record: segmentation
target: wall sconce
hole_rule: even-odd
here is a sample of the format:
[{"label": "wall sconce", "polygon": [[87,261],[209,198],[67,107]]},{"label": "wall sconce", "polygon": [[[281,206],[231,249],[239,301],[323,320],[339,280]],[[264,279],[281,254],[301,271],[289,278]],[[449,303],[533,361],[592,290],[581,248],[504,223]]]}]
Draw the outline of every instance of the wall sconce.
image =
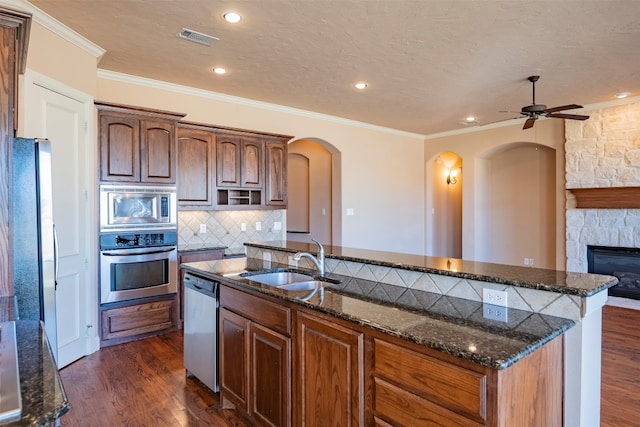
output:
[{"label": "wall sconce", "polygon": [[447,184],[448,184],[452,185],[457,183],[457,177],[460,172],[461,172],[461,168],[459,168],[452,170],[449,167],[449,171],[447,175],[446,180]]}]

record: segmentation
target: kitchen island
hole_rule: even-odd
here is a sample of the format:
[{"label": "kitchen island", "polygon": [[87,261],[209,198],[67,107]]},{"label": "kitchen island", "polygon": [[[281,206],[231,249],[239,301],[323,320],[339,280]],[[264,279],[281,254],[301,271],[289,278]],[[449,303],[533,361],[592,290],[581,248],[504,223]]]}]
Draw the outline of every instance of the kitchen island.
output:
[{"label": "kitchen island", "polygon": [[[479,425],[495,425],[504,416],[504,402],[489,392],[510,378],[520,377],[524,385],[532,368],[546,384],[531,382],[526,387],[549,387],[536,391],[546,393],[551,400],[542,402],[513,382],[511,393],[520,393],[520,405],[540,405],[537,410],[563,414],[562,401],[570,401],[572,374],[565,367],[574,356],[566,341],[576,328],[581,339],[585,314],[593,315],[594,300],[606,295],[606,289],[616,283],[615,278],[438,258],[331,247],[327,247],[327,280],[335,282],[312,294],[307,291],[286,291],[251,281],[251,274],[275,268],[291,268],[291,255],[300,251],[315,253],[315,246],[294,242],[247,243],[247,259],[185,264],[184,268],[221,281],[231,291],[245,291],[291,308],[292,318],[302,326],[282,331],[285,340],[292,340],[295,349],[305,342],[305,332],[319,325],[318,320],[335,320],[340,328],[361,333],[364,340],[362,383],[354,382],[364,390],[360,420],[390,420],[384,398],[395,399],[402,395],[404,403],[416,400],[417,405],[434,401],[448,414],[464,415]],[[401,376],[401,363],[381,367],[375,364],[385,356],[413,360],[418,367],[422,356],[446,365],[448,369],[463,368],[462,380],[485,381],[488,386],[479,396],[471,393],[463,402],[446,401],[410,387],[413,393],[398,390],[392,378],[395,371]],[[503,311],[481,303],[482,290],[486,288],[504,290],[509,296],[510,307]],[[565,406],[565,425],[591,425],[577,414]],[[301,353],[294,351],[294,371],[300,376]],[[300,418],[305,409],[294,405],[294,417]],[[303,263],[296,267],[308,271],[313,265]],[[260,321],[245,313],[250,325]],[[304,390],[305,385],[294,382],[295,390]],[[398,348],[411,354],[394,353]],[[563,359],[565,383],[562,391]],[[583,397],[579,387],[578,402]]]}]

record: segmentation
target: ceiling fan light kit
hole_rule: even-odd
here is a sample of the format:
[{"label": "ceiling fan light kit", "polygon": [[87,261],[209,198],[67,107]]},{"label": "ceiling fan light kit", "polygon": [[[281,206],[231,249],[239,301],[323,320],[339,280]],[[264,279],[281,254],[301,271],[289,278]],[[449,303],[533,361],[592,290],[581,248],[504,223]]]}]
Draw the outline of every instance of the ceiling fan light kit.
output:
[{"label": "ceiling fan light kit", "polygon": [[535,83],[539,80],[540,76],[531,76],[527,78],[532,84],[532,104],[522,107],[520,114],[527,118],[523,126],[523,130],[533,127],[537,119],[542,116],[544,117],[557,118],[576,120],[585,120],[590,117],[586,115],[560,113],[560,111],[571,110],[581,108],[583,107],[581,105],[571,104],[550,108],[543,104],[536,104],[535,95]]}]

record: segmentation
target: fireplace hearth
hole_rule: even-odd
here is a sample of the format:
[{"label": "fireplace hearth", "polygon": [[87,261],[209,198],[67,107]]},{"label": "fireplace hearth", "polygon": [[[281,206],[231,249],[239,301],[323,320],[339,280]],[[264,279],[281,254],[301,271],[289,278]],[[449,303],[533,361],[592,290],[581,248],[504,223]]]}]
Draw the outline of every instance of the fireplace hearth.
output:
[{"label": "fireplace hearth", "polygon": [[640,248],[607,247],[605,246],[587,246],[588,273],[612,275],[618,278],[619,283],[609,289],[609,295],[631,299],[640,300]]}]

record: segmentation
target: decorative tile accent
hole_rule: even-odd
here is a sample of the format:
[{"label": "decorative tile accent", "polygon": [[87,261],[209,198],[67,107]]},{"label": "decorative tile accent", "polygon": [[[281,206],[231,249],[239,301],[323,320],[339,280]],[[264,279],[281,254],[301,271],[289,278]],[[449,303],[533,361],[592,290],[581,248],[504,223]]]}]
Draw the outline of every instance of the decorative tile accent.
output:
[{"label": "decorative tile accent", "polygon": [[[228,248],[226,253],[245,253],[244,243],[248,241],[273,241],[286,240],[286,210],[270,210],[248,211],[178,211],[178,249],[193,249],[224,246]],[[207,224],[207,233],[199,234],[200,224]],[[282,230],[273,230],[274,222],[281,222]],[[261,230],[257,231],[255,227],[256,222],[261,222]],[[246,224],[246,231],[241,231],[241,223]]]}]

